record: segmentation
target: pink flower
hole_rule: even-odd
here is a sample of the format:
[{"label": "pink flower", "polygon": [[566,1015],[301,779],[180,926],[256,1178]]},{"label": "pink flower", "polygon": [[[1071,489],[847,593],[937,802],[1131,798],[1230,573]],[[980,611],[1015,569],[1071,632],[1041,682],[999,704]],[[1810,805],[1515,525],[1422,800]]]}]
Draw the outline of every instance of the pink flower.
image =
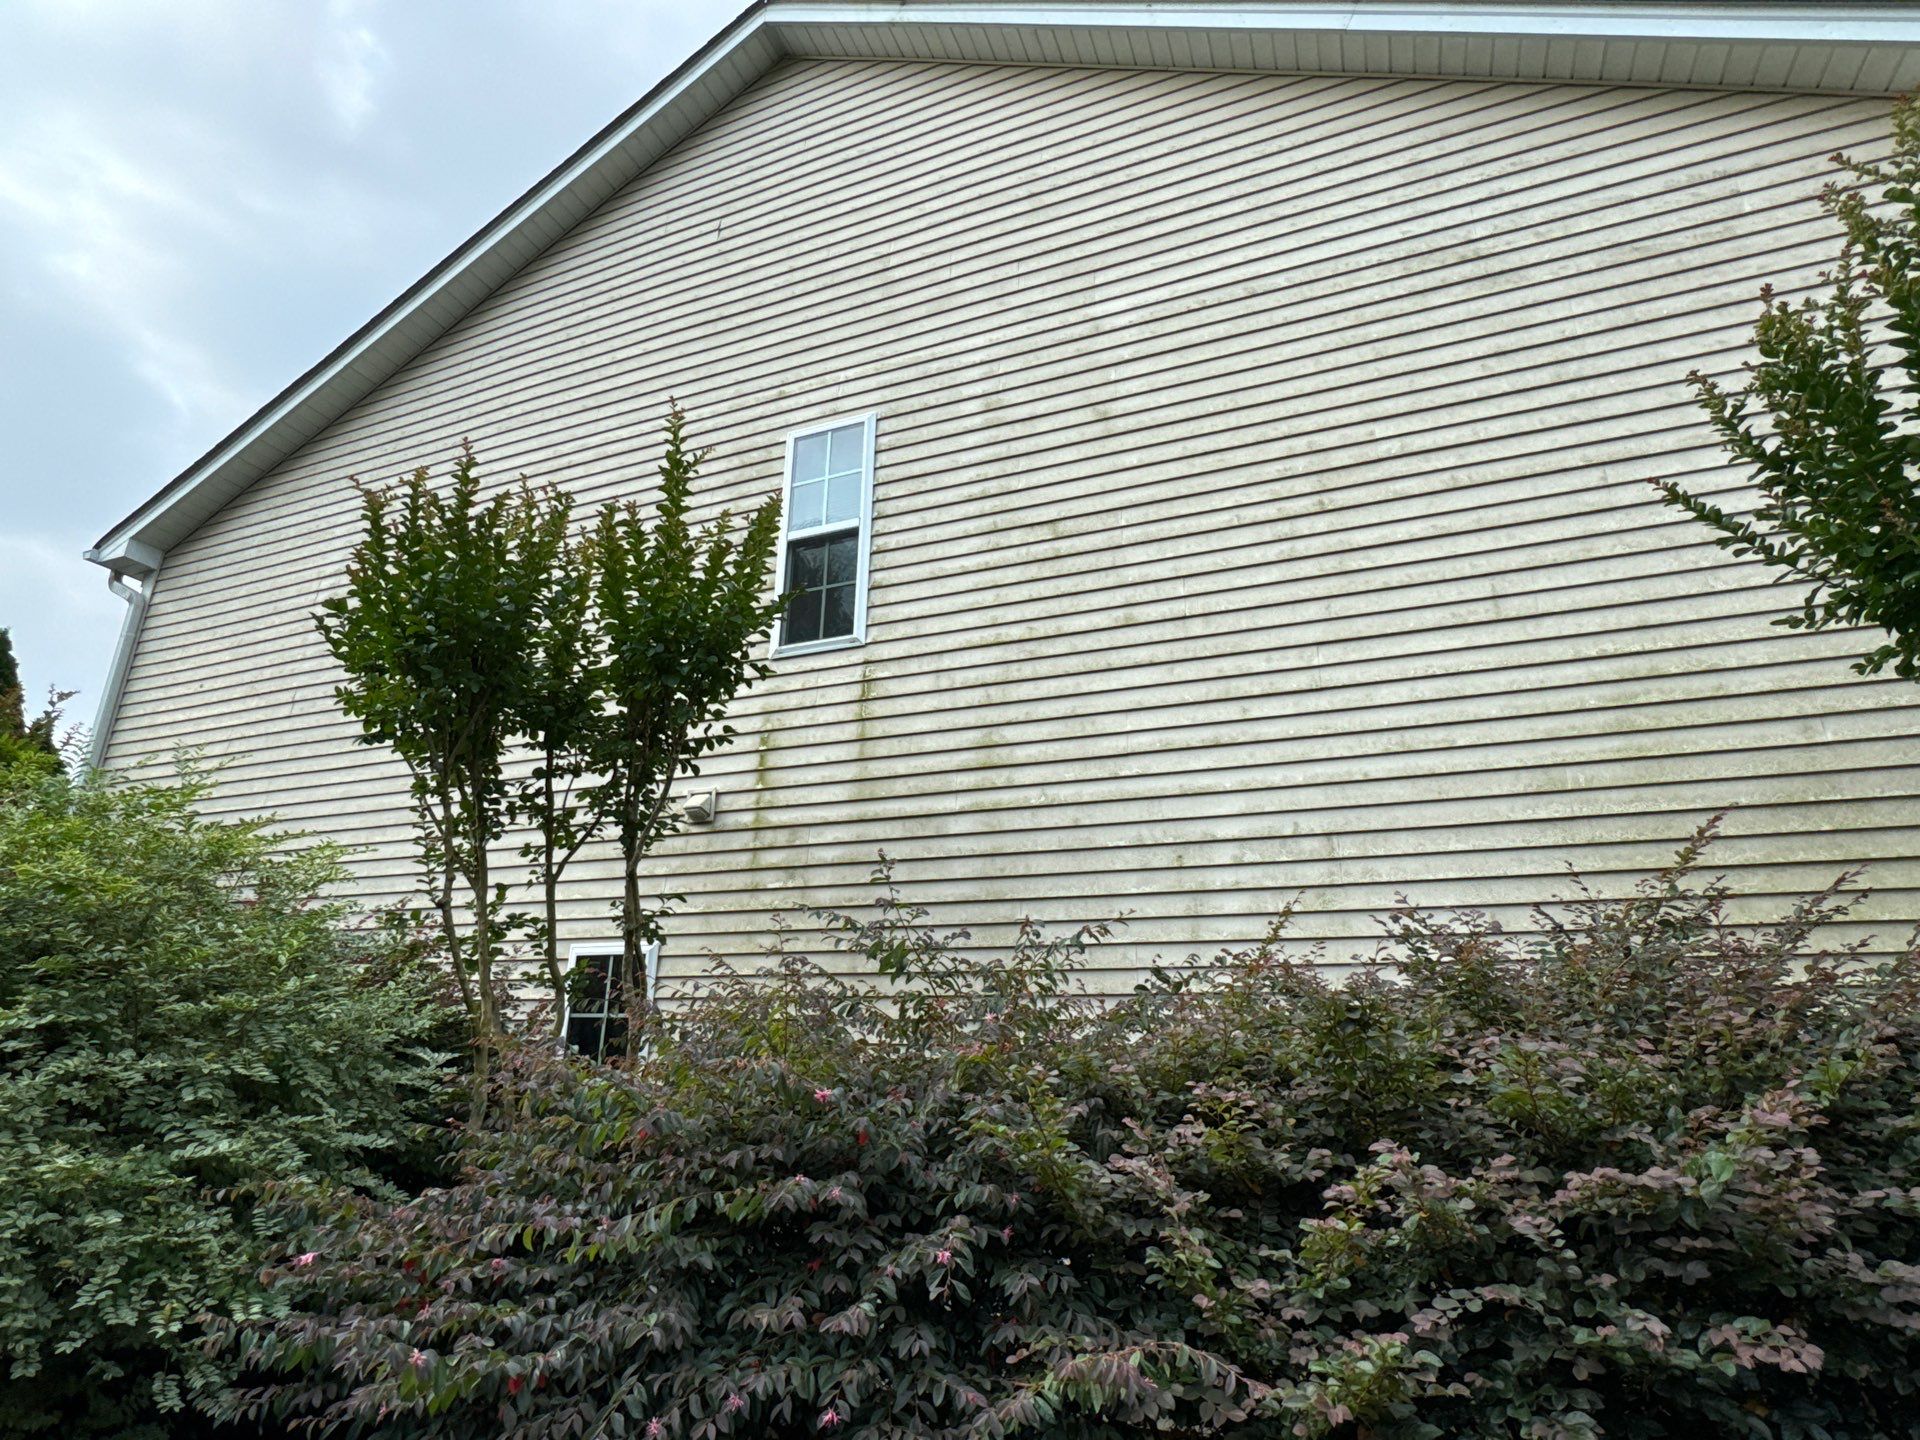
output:
[{"label": "pink flower", "polygon": [[821,1103],[829,1103],[836,1097],[833,1089],[825,1087],[814,1090],[814,1099]]},{"label": "pink flower", "polygon": [[830,1188],[826,1193],[826,1198],[830,1200],[837,1201],[841,1199],[843,1195],[842,1188],[836,1185]]},{"label": "pink flower", "polygon": [[416,1369],[425,1369],[429,1363],[428,1356],[421,1350],[416,1348],[411,1351],[409,1363]]},{"label": "pink flower", "polygon": [[490,1263],[490,1267],[493,1273],[498,1274],[503,1273],[508,1267],[508,1263],[506,1259],[502,1257],[494,1257]]},{"label": "pink flower", "polygon": [[1007,1200],[1007,1206],[1010,1211],[1017,1209],[1020,1201],[1019,1193],[1015,1192],[1008,1195]]},{"label": "pink flower", "polygon": [[1010,1225],[1002,1228],[1001,1235],[1004,1242],[1010,1243],[1013,1238],[1013,1229]]},{"label": "pink flower", "polygon": [[663,1434],[665,1427],[656,1416],[648,1421],[645,1432],[648,1437],[657,1437]]},{"label": "pink flower", "polygon": [[841,1424],[844,1418],[834,1405],[830,1405],[820,1414],[819,1423],[822,1429],[832,1429]]},{"label": "pink flower", "polygon": [[311,1266],[318,1258],[318,1252],[309,1251],[298,1255],[292,1260],[295,1268],[305,1268]]},{"label": "pink flower", "polygon": [[952,1253],[950,1249],[942,1249],[937,1252],[935,1259],[937,1264],[944,1266],[949,1266],[952,1262]]},{"label": "pink flower", "polygon": [[745,1401],[737,1394],[728,1395],[723,1408],[729,1413],[737,1413],[745,1409]]}]

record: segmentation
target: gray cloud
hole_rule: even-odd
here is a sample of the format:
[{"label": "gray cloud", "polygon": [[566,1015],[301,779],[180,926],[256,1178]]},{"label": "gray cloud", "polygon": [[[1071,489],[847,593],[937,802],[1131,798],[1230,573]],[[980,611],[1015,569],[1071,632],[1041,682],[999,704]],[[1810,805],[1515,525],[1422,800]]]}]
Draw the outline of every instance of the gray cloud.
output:
[{"label": "gray cloud", "polygon": [[474,0],[458,5],[379,0],[315,0],[291,6],[248,0],[12,0],[0,8],[0,514],[0,625],[10,628],[30,689],[81,688],[75,718],[90,718],[120,617],[100,574],[77,557],[92,539],[298,374],[725,23],[740,0]]}]

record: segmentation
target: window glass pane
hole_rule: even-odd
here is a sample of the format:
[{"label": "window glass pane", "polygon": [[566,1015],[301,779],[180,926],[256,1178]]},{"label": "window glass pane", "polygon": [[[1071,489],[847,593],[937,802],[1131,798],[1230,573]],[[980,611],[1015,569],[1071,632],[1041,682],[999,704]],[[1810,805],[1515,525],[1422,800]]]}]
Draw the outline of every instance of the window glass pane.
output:
[{"label": "window glass pane", "polygon": [[788,521],[788,531],[799,531],[820,525],[823,521],[823,510],[826,486],[824,481],[817,480],[804,483],[797,483],[792,487],[791,510]]},{"label": "window glass pane", "polygon": [[568,1005],[572,1014],[597,1016],[606,1013],[614,984],[618,957],[610,955],[589,955],[576,959],[567,977]]},{"label": "window glass pane", "polygon": [[828,552],[827,547],[814,543],[801,543],[791,546],[789,572],[786,583],[789,589],[815,589],[827,582],[822,568]]},{"label": "window glass pane", "polygon": [[814,583],[836,584],[853,582],[856,572],[858,548],[858,531],[848,534],[834,537],[827,543],[824,581]]},{"label": "window glass pane", "polygon": [[861,476],[857,473],[832,477],[827,483],[826,521],[831,522],[853,519],[859,515]]},{"label": "window glass pane", "polygon": [[850,584],[829,587],[825,592],[825,603],[822,627],[822,638],[851,636],[854,631],[854,587]]},{"label": "window glass pane", "polygon": [[624,1054],[629,1023],[622,1013],[606,1016],[574,1016],[569,1019],[567,1038],[568,1046],[578,1053],[596,1060],[618,1057]]},{"label": "window glass pane", "polygon": [[624,1053],[627,1022],[618,980],[619,955],[603,954],[577,958],[568,977],[568,1005],[567,1042],[570,1048],[595,1060]]},{"label": "window glass pane", "polygon": [[783,638],[786,644],[800,644],[819,639],[822,609],[820,590],[804,590],[795,594],[784,620]]},{"label": "window glass pane", "polygon": [[830,463],[826,473],[858,472],[864,468],[864,425],[852,425],[839,428],[828,433],[831,443]]},{"label": "window glass pane", "polygon": [[604,1017],[597,1015],[585,1016],[575,1013],[570,1016],[567,1029],[567,1045],[576,1052],[590,1057],[599,1058],[603,1052],[606,1023]]},{"label": "window glass pane", "polygon": [[794,443],[793,455],[794,479],[798,481],[820,478],[826,474],[829,451],[829,435],[824,433],[799,437]]}]

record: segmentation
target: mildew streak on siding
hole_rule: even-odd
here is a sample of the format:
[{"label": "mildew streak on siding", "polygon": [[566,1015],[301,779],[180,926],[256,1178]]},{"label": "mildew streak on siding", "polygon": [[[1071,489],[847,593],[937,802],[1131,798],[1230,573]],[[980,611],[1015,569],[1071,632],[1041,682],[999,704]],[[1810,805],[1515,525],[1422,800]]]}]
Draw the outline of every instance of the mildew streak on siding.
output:
[{"label": "mildew streak on siding", "polygon": [[[408,892],[410,843],[398,766],[353,742],[310,619],[355,538],[348,479],[443,463],[465,435],[498,479],[524,470],[598,500],[648,497],[660,411],[675,394],[714,453],[701,502],[709,513],[777,489],[782,435],[829,414],[880,413],[869,645],[787,661],[736,709],[740,740],[707,768],[720,820],[664,846],[653,872],[687,897],[662,968],[671,978],[759,952],[770,911],[857,905],[883,846],[908,891],[991,950],[1022,913],[1062,923],[1132,913],[1097,982],[1124,988],[1151,958],[1248,940],[1294,891],[1307,895],[1299,935],[1351,951],[1395,897],[1484,907],[1515,926],[1573,863],[1613,887],[1658,863],[1707,812],[1737,805],[1719,861],[1760,904],[1869,862],[1876,895],[1845,932],[1897,941],[1920,916],[1920,748],[1909,686],[1851,676],[1847,635],[1793,636],[1767,625],[1783,597],[1650,498],[1653,477],[1736,493],[1679,380],[1693,365],[1731,371],[1762,280],[1806,286],[1832,249],[1809,200],[1833,151],[1883,145],[1885,103],[1811,96],[1480,82],[811,60],[770,74],[167,556],[127,683],[108,763],[146,770],[188,744],[227,764],[215,810],[279,815],[359,846],[357,890],[376,902]],[[607,934],[612,859],[590,853],[572,870],[562,909],[570,942]]]}]

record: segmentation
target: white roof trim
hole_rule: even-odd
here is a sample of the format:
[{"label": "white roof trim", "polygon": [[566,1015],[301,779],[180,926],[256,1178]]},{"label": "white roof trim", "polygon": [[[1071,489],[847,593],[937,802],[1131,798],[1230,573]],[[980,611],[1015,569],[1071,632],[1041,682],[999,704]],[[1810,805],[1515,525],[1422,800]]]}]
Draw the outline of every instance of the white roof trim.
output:
[{"label": "white roof trim", "polygon": [[790,56],[1453,76],[1473,78],[1672,85],[1884,95],[1920,86],[1920,3],[1607,3],[1309,3],[1182,3],[1178,0],[1032,4],[971,0],[759,0],[686,63],[334,351],[106,535],[86,557],[117,573],[137,574],[418,354],[539,253],[782,59]]},{"label": "white roof trim", "polygon": [[924,28],[941,25],[986,25],[1048,28],[1152,26],[1163,30],[1337,32],[1599,38],[1802,41],[1898,42],[1913,37],[1916,6],[1899,0],[1882,3],[1729,3],[1725,0],[1679,0],[1675,3],[1642,3],[1638,0],[1515,0],[1503,4],[1456,3],[1452,0],[1405,0],[1401,3],[1196,3],[1192,0],[1121,0],[1117,3],[1027,3],[1023,0],[794,0],[773,6],[784,25],[862,23]]}]

